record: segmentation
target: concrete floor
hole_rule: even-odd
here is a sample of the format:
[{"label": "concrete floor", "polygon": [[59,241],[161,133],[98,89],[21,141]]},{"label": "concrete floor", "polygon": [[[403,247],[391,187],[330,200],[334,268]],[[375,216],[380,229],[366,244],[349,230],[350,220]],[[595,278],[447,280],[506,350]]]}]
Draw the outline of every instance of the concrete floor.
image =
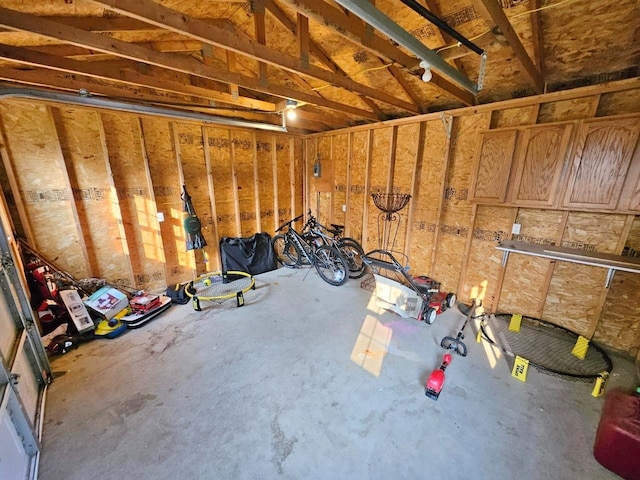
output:
[{"label": "concrete floor", "polygon": [[[112,340],[96,340],[51,361],[57,376],[48,393],[40,471],[40,480],[249,479],[618,479],[593,459],[592,448],[603,399],[590,397],[592,384],[568,381],[531,370],[526,384],[511,377],[508,361],[483,344],[475,343],[473,330],[467,333],[468,357],[456,357],[447,371],[447,382],[438,402],[425,398],[423,384],[442,358],[441,337],[456,333],[464,318],[456,309],[447,311],[430,326],[377,309],[369,291],[361,289],[359,279],[337,288],[326,284],[312,271],[280,269],[257,277],[257,289],[246,295],[246,306],[236,309],[234,299],[220,304],[203,304],[203,312],[194,312],[190,305],[176,306],[144,327]],[[634,364],[616,357],[609,387],[634,387],[637,380]]]}]

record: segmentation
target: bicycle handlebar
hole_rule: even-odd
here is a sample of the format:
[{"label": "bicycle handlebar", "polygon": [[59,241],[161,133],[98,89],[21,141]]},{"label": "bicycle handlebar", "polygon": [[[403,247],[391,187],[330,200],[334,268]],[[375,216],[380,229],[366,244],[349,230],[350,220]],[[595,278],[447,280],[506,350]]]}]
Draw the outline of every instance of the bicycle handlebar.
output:
[{"label": "bicycle handlebar", "polygon": [[292,223],[293,223],[299,220],[303,217],[304,214],[302,214],[297,217],[289,221],[282,224],[279,228],[274,231],[278,232],[282,230],[282,229],[288,226],[290,227]]}]

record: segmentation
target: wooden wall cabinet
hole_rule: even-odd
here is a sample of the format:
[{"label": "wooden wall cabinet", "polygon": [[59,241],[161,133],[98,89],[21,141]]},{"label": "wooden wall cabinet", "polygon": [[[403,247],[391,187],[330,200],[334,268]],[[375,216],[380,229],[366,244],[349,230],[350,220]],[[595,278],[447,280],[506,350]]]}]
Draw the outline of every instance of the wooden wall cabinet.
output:
[{"label": "wooden wall cabinet", "polygon": [[553,125],[532,126],[520,132],[521,138],[515,163],[514,177],[508,199],[510,203],[520,206],[541,207],[552,207],[555,203],[569,145],[573,126],[572,124],[557,124]]},{"label": "wooden wall cabinet", "polygon": [[574,145],[570,172],[567,180],[562,207],[577,210],[616,210],[625,180],[632,181],[627,175],[636,146],[640,129],[640,116],[622,118],[585,120],[579,125]]},{"label": "wooden wall cabinet", "polygon": [[482,132],[480,135],[469,195],[470,201],[484,203],[501,203],[505,201],[517,137],[517,129]]}]

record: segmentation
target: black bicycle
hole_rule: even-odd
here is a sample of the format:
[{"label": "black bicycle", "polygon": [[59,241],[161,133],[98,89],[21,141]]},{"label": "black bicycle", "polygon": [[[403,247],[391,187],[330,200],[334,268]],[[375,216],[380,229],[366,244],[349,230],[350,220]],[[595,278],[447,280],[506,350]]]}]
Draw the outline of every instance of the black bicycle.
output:
[{"label": "black bicycle", "polygon": [[332,229],[319,223],[309,210],[309,218],[301,235],[307,239],[307,235],[311,238],[317,237],[321,238],[324,244],[336,248],[346,261],[349,269],[349,277],[355,279],[360,278],[365,275],[367,267],[362,258],[364,252],[360,244],[353,238],[341,236],[344,230],[344,225],[331,224]]},{"label": "black bicycle", "polygon": [[[283,224],[275,231],[280,233],[275,235],[272,240],[272,246],[277,259],[283,266],[291,268],[298,267],[304,264],[313,265],[320,276],[326,282],[335,286],[343,285],[348,279],[349,268],[347,262],[336,248],[325,244],[321,237],[312,235],[304,236],[293,228],[292,224],[304,217],[301,215]],[[303,230],[308,229],[306,224]]]}]

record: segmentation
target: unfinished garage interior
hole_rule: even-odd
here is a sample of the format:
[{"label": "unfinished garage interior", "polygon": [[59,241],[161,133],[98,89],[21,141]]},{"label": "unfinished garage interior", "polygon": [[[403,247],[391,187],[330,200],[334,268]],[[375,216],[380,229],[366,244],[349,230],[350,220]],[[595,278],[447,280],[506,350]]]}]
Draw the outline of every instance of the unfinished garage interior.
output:
[{"label": "unfinished garage interior", "polygon": [[[8,479],[450,479],[640,479],[640,218],[640,5],[637,0],[0,0],[0,176],[1,180],[0,479]],[[224,268],[220,241],[282,234],[281,225],[302,216],[293,226],[299,231],[311,216],[324,226],[338,225],[362,247],[363,274],[336,286],[323,281],[312,266],[282,266],[253,276],[245,295],[173,304],[150,322],[100,338],[98,317],[83,334],[60,328],[68,306],[52,297],[44,308],[34,297],[33,261],[49,282],[49,293],[99,283],[133,298],[142,291],[150,298]],[[429,322],[422,313],[432,298],[451,293]],[[419,277],[433,278],[437,295],[414,288]],[[559,353],[548,331],[570,343]],[[576,370],[564,371],[555,357],[567,358]],[[197,217],[196,245],[186,221]],[[394,254],[383,262],[374,250]]]}]

